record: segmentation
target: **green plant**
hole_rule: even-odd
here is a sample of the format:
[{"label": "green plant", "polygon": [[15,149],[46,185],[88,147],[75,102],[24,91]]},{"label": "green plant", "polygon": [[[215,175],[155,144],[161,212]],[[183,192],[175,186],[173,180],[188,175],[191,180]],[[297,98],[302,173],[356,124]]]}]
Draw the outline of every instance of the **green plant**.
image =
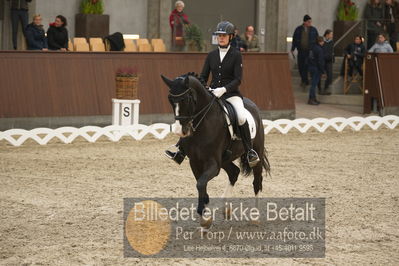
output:
[{"label": "green plant", "polygon": [[104,12],[104,4],[102,0],[83,0],[81,3],[81,7],[80,9],[82,14],[103,14]]},{"label": "green plant", "polygon": [[193,42],[199,51],[201,51],[203,48],[203,39],[201,30],[198,25],[194,24],[188,24],[184,26],[184,37],[185,41],[192,42]]},{"label": "green plant", "polygon": [[337,20],[340,21],[354,21],[358,19],[359,12],[358,8],[354,2],[350,0],[340,0],[340,1],[337,14]]}]

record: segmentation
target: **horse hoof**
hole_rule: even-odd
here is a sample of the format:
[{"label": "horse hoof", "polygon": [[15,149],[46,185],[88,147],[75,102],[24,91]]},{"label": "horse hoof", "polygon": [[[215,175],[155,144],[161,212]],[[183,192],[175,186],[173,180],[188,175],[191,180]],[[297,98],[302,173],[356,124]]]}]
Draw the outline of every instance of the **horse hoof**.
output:
[{"label": "horse hoof", "polygon": [[200,222],[200,224],[202,228],[207,230],[208,228],[209,230],[212,225],[213,220],[212,219],[211,217],[207,218],[201,217]]}]

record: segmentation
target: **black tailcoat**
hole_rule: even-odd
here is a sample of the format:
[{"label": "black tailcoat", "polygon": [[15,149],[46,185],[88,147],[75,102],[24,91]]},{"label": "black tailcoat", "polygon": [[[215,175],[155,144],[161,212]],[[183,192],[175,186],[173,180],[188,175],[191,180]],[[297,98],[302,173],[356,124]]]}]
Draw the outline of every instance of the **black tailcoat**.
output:
[{"label": "black tailcoat", "polygon": [[206,82],[208,81],[210,73],[212,73],[212,80],[210,86],[213,89],[221,87],[225,87],[227,92],[223,96],[225,99],[230,97],[237,96],[242,97],[239,90],[239,85],[241,84],[242,74],[242,57],[240,52],[232,47],[230,47],[222,62],[220,62],[219,48],[210,52],[207,57],[205,61],[203,69],[201,74],[201,78]]}]

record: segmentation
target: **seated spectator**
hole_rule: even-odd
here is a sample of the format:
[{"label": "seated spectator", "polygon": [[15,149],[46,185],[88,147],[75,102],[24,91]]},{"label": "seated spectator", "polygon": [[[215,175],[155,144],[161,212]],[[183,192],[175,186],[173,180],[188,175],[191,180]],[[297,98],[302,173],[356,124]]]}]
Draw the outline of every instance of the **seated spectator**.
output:
[{"label": "seated spectator", "polygon": [[49,28],[47,32],[48,48],[51,50],[56,50],[67,51],[68,49],[68,43],[69,39],[68,34],[68,30],[66,29],[67,23],[67,21],[65,17],[59,14],[56,18],[54,23],[51,23]]},{"label": "seated spectator", "polygon": [[393,53],[393,49],[389,43],[386,36],[382,33],[378,35],[378,37],[377,41],[369,50],[370,53]]},{"label": "seated spectator", "polygon": [[239,37],[239,32],[238,28],[235,27],[234,34],[234,36],[231,41],[231,46],[237,49],[238,51],[243,52],[245,51],[244,44],[240,36]]},{"label": "seated spectator", "polygon": [[366,53],[366,49],[363,43],[363,41],[362,36],[358,35],[359,36],[355,36],[354,43],[348,45],[345,51],[346,58],[348,58],[348,63],[349,67],[348,74],[351,78],[353,75],[353,71],[355,68],[362,77],[363,75],[363,65],[364,57]]},{"label": "seated spectator", "polygon": [[246,27],[246,31],[244,35],[240,38],[243,40],[244,47],[247,52],[260,52],[260,50],[258,38],[256,34],[255,33],[254,27],[251,25],[250,25]]},{"label": "seated spectator", "polygon": [[324,41],[324,37],[318,36],[316,44],[312,48],[309,53],[308,61],[309,63],[309,71],[311,75],[311,87],[309,93],[309,97],[308,104],[313,105],[319,105],[320,103],[316,98],[316,89],[318,85],[322,75],[324,75],[325,71],[325,58],[323,49]]},{"label": "seated spectator", "polygon": [[33,22],[27,26],[25,31],[26,35],[27,47],[28,50],[44,50],[44,51],[48,50],[47,41],[45,34],[45,32],[43,28],[41,15],[35,15],[33,18]]},{"label": "seated spectator", "polygon": [[333,75],[334,52],[333,31],[329,29],[325,31],[324,36],[324,42],[323,50],[325,58],[325,72],[327,76],[327,78],[325,82],[324,90],[320,90],[320,94],[323,95],[331,95],[331,92],[329,91],[329,87],[332,83]]}]

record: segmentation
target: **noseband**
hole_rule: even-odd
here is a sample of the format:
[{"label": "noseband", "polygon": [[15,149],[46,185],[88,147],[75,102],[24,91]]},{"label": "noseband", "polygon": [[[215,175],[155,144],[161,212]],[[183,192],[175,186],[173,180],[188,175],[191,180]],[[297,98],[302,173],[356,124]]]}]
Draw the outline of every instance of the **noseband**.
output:
[{"label": "noseband", "polygon": [[[175,120],[182,121],[188,121],[188,123],[191,127],[193,131],[194,132],[195,132],[210,110],[212,106],[216,99],[216,98],[212,93],[212,100],[203,108],[199,111],[200,112],[195,113],[195,109],[197,101],[197,99],[195,91],[191,88],[189,88],[184,92],[178,95],[175,95],[171,93],[169,93],[168,98],[170,103],[174,106],[174,104],[185,102],[190,106],[190,111],[189,115],[183,116],[176,116],[176,113],[175,116]],[[198,122],[194,127],[194,120],[198,118],[201,114],[203,114]]]}]

